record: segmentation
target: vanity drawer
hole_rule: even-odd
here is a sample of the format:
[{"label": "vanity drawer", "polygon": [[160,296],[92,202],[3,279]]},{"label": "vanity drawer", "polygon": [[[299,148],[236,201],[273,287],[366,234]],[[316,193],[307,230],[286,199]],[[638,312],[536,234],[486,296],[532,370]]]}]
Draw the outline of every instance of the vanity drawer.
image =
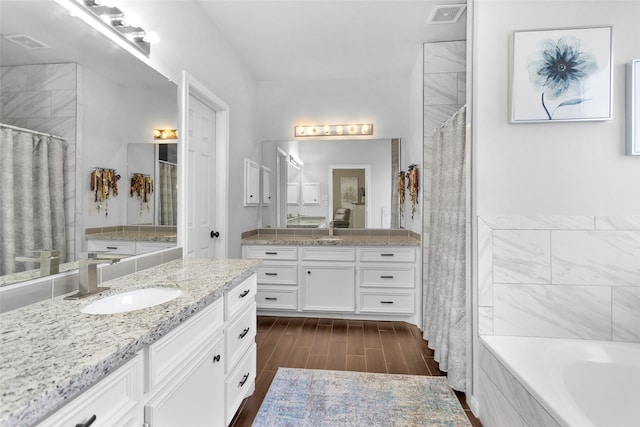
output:
[{"label": "vanity drawer", "polygon": [[272,284],[293,285],[297,285],[297,271],[298,269],[297,264],[283,265],[273,264],[265,262],[265,264],[257,271],[258,283],[263,284]]},{"label": "vanity drawer", "polygon": [[251,276],[225,294],[225,303],[226,315],[225,319],[228,321],[233,321],[236,314],[255,301],[255,296],[257,292],[257,279],[255,273]]},{"label": "vanity drawer", "polygon": [[262,259],[267,260],[271,259],[296,261],[298,257],[298,248],[293,246],[246,246],[246,258],[253,259]]},{"label": "vanity drawer", "polygon": [[136,254],[136,246],[134,241],[123,241],[101,240],[92,240],[90,238],[87,242],[87,250],[89,251],[112,252],[113,254],[134,255]]},{"label": "vanity drawer", "polygon": [[179,371],[182,364],[198,345],[217,333],[223,325],[223,299],[218,299],[210,306],[198,313],[154,343],[149,346],[148,355],[149,382],[147,390],[152,391]]},{"label": "vanity drawer", "polygon": [[226,425],[229,425],[244,398],[251,394],[255,390],[256,367],[257,362],[256,357],[256,345],[254,343],[245,354],[238,365],[227,378],[225,382],[226,418]]},{"label": "vanity drawer", "polygon": [[297,303],[298,299],[297,294],[297,289],[293,288],[285,288],[265,287],[259,286],[256,300],[258,309],[291,310],[297,310]]},{"label": "vanity drawer", "polygon": [[387,292],[360,292],[360,312],[399,314],[410,314],[414,313],[414,293],[395,293],[391,291]]},{"label": "vanity drawer", "polygon": [[321,261],[355,261],[355,248],[351,247],[338,247],[334,246],[329,248],[315,247],[302,247],[302,260],[307,261],[312,261],[316,260]]},{"label": "vanity drawer", "polygon": [[382,287],[405,288],[415,288],[415,278],[414,269],[412,266],[406,267],[390,266],[388,267],[363,267],[360,269],[361,287]]},{"label": "vanity drawer", "polygon": [[226,368],[225,372],[230,372],[237,363],[241,356],[251,344],[255,342],[255,338],[257,326],[256,304],[254,303],[243,313],[239,316],[240,317],[225,328],[225,338]]},{"label": "vanity drawer", "polygon": [[401,248],[400,247],[384,248],[360,248],[360,261],[367,262],[415,262],[415,249],[411,247]]}]

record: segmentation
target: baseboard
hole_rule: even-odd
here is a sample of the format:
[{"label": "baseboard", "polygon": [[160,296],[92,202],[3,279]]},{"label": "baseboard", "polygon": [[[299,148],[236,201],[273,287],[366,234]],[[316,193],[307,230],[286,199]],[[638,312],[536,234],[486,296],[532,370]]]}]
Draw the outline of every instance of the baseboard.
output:
[{"label": "baseboard", "polygon": [[479,419],[480,407],[480,405],[476,398],[472,394],[472,396],[467,395],[466,401],[469,407],[469,408],[475,417]]}]

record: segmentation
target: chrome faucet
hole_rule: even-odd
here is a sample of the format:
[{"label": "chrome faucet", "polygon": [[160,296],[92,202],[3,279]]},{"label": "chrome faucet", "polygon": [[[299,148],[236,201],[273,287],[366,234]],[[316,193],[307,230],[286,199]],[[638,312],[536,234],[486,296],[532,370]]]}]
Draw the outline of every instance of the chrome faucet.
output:
[{"label": "chrome faucet", "polygon": [[30,262],[39,263],[40,267],[40,275],[45,276],[59,273],[59,250],[35,250],[33,251],[27,251],[28,255],[17,257],[14,259],[19,262]]},{"label": "chrome faucet", "polygon": [[332,237],[334,236],[334,225],[333,221],[330,221],[329,226],[329,236]]},{"label": "chrome faucet", "polygon": [[75,294],[67,296],[64,298],[72,300],[79,299],[110,289],[109,287],[98,287],[97,268],[98,264],[114,264],[127,255],[109,255],[105,253],[89,252],[87,258],[79,260],[79,268],[78,272],[79,284],[79,291]]}]

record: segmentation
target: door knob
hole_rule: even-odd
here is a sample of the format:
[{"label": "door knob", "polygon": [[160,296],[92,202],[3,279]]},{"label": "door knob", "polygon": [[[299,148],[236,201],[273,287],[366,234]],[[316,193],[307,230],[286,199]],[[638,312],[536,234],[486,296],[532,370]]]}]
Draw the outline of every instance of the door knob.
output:
[{"label": "door knob", "polygon": [[220,235],[220,233],[216,231],[211,231],[210,233],[210,237],[213,238],[218,238]]}]

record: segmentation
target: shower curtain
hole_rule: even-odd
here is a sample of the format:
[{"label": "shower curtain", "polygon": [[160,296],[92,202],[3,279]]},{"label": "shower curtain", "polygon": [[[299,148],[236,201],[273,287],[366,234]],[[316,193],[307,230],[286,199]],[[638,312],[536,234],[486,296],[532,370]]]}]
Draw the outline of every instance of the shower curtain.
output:
[{"label": "shower curtain", "polygon": [[439,364],[441,370],[447,372],[447,379],[452,388],[461,391],[465,391],[466,375],[466,325],[465,236],[466,214],[465,157],[465,141],[466,107],[464,106],[434,132],[433,167],[432,171],[428,270],[423,285],[424,337],[434,351],[434,358]]},{"label": "shower curtain", "polygon": [[16,257],[26,255],[29,250],[60,250],[60,262],[64,262],[66,245],[65,232],[64,164],[65,152],[65,141],[59,138],[1,127],[0,128],[0,275],[10,274],[28,269],[38,268],[37,264],[29,263],[15,262]]},{"label": "shower curtain", "polygon": [[159,225],[177,225],[177,165],[170,163],[160,162],[159,169],[159,212],[158,217],[159,221]]}]

